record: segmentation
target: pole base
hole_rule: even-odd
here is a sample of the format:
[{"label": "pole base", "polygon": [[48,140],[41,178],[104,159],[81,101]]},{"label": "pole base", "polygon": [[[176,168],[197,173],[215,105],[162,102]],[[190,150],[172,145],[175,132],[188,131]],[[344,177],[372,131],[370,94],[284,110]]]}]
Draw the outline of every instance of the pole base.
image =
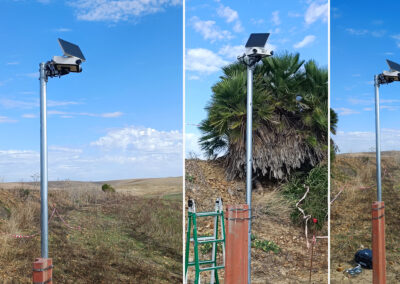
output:
[{"label": "pole base", "polygon": [[372,205],[372,252],[373,276],[373,284],[386,284],[386,268],[385,245],[385,209],[384,202],[375,201]]},{"label": "pole base", "polygon": [[51,258],[36,258],[34,263],[33,264],[33,284],[42,284],[46,283],[47,284],[51,284],[53,283],[52,278],[52,271],[53,267]]},{"label": "pole base", "polygon": [[225,228],[226,232],[226,246],[225,269],[225,283],[234,284],[248,284],[248,223],[250,219],[249,216],[249,207],[246,203],[240,205],[228,205],[226,209],[226,224]]}]

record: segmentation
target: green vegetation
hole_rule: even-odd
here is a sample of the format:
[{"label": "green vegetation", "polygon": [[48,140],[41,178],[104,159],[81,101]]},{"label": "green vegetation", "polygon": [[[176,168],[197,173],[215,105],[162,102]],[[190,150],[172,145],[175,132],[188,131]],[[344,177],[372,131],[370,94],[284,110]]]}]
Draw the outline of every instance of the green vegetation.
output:
[{"label": "green vegetation", "polygon": [[[313,60],[306,62],[300,59],[299,54],[291,54],[287,53],[263,59],[261,64],[257,65],[254,72],[253,105],[253,167],[255,176],[265,176],[280,179],[288,178],[295,171],[301,168],[312,168],[326,158],[328,153],[328,69],[319,67]],[[244,177],[245,173],[246,93],[247,76],[245,66],[236,62],[223,68],[223,74],[220,80],[212,87],[213,97],[206,109],[208,113],[207,118],[201,122],[200,129],[203,134],[200,141],[203,150],[212,158],[225,151],[224,160],[228,178]],[[334,130],[336,125],[331,126]]]},{"label": "green vegetation", "polygon": [[102,191],[105,192],[110,192],[114,193],[115,191],[115,190],[111,185],[107,184],[103,184],[102,187]]},{"label": "green vegetation", "polygon": [[272,252],[276,254],[278,254],[281,250],[279,246],[273,242],[271,241],[265,240],[261,240],[259,239],[254,235],[251,236],[252,243],[252,247],[259,249],[265,252]]},{"label": "green vegetation", "polygon": [[307,185],[310,189],[310,190],[307,196],[299,206],[304,210],[306,215],[310,215],[318,220],[317,229],[321,229],[327,220],[328,208],[328,202],[327,198],[328,190],[328,169],[327,165],[320,165],[311,170],[308,174],[300,174],[293,176],[290,180],[284,187],[283,192],[284,196],[293,202],[293,209],[291,215],[293,222],[300,225],[304,224],[303,216],[294,205],[296,203],[302,198],[306,191]]}]

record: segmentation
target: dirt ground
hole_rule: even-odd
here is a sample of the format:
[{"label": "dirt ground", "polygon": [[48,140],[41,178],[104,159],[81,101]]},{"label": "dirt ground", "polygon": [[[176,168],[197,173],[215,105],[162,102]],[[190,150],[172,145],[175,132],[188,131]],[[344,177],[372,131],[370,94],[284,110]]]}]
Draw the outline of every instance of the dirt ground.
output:
[{"label": "dirt ground", "polygon": [[[354,255],[358,249],[371,248],[371,205],[376,199],[375,153],[358,153],[352,154],[338,155],[332,167],[331,182],[331,199],[339,194],[338,198],[333,203],[331,207],[331,283],[372,283],[372,270],[364,269],[360,275],[351,278],[342,271],[355,266]],[[382,152],[382,198],[385,203],[386,258],[387,262],[387,283],[400,283],[400,209],[400,152]]]},{"label": "dirt ground", "polygon": [[[259,184],[253,192],[253,202],[257,217],[253,221],[253,233],[259,239],[272,241],[280,247],[281,251],[276,254],[272,252],[265,252],[257,248],[252,248],[252,283],[256,284],[277,283],[309,283],[310,263],[310,251],[307,247],[303,228],[293,225],[290,219],[291,208],[285,199],[281,196],[278,184]],[[208,211],[213,211],[215,198],[222,197],[224,205],[245,203],[245,184],[240,181],[227,181],[222,167],[218,162],[195,160],[186,160],[186,203],[189,198],[194,198],[197,212]],[[328,277],[327,270],[328,266],[327,253],[328,244],[327,239],[318,239],[314,252],[312,283],[328,283]],[[212,219],[199,223],[198,227],[203,229],[198,231],[201,236],[212,232]],[[189,279],[193,279],[193,269],[190,269]],[[222,269],[218,275],[223,279],[224,273]],[[207,278],[206,272],[201,279]],[[325,236],[327,232],[321,232]]]}]

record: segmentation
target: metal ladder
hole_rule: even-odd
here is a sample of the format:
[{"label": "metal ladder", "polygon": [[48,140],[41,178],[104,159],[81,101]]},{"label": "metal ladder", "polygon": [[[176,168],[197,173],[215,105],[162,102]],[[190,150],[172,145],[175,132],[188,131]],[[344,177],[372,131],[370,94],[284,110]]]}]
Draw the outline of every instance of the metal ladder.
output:
[{"label": "metal ladder", "polygon": [[[186,245],[185,266],[185,283],[187,284],[188,279],[188,270],[190,266],[195,266],[195,277],[194,284],[201,284],[201,278],[200,273],[206,271],[211,271],[210,284],[219,284],[218,273],[218,269],[225,269],[225,235],[224,214],[223,210],[222,199],[218,198],[215,203],[215,212],[196,212],[195,203],[191,198],[188,202],[188,219]],[[197,217],[214,217],[214,231],[213,236],[209,236],[199,237],[197,234]],[[199,244],[206,244],[208,243],[212,243],[212,260],[199,260]],[[217,265],[217,244],[222,243],[223,257],[223,265]],[[191,263],[189,260],[189,251],[191,241],[194,245],[194,259]],[[220,229],[221,238],[218,238],[218,227],[220,223]],[[209,266],[202,268],[203,266],[209,264]]]}]

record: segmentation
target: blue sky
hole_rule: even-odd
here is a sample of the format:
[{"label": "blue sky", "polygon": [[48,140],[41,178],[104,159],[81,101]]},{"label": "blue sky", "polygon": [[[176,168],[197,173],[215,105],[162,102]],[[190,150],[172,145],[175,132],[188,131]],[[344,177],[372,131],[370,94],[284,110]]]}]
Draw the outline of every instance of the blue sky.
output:
[{"label": "blue sky", "polygon": [[[362,5],[355,1],[331,1],[331,105],[339,114],[338,132],[334,139],[342,153],[349,152],[372,151],[375,146],[375,114],[373,76],[387,70],[386,59],[400,63],[400,31],[398,23],[398,12],[400,8],[400,3],[393,1],[380,1],[379,5],[371,1],[364,1]],[[398,122],[400,118],[400,83],[380,86],[381,112],[382,150],[400,150],[400,128]]]},{"label": "blue sky", "polygon": [[30,180],[30,176],[39,172],[39,91],[38,70],[39,62],[50,60],[53,55],[62,55],[57,41],[58,37],[79,44],[87,60],[83,65],[83,73],[48,80],[48,132],[49,154],[49,179],[102,180],[147,177],[182,176],[182,4],[177,0],[147,1],[143,0],[121,1],[96,0],[58,1],[53,0],[21,1],[3,0],[0,5],[0,116],[0,179],[7,181]]},{"label": "blue sky", "polygon": [[185,124],[185,148],[186,154],[193,152],[199,155],[201,154],[197,141],[200,135],[197,125],[206,117],[205,107],[211,98],[211,86],[216,83],[221,74],[220,68],[236,60],[237,56],[243,54],[243,48],[250,33],[261,32],[270,32],[269,45],[276,53],[287,51],[300,53],[302,60],[314,59],[322,66],[328,67],[328,1],[295,1],[291,0],[277,1],[239,1],[187,0],[186,5],[186,56],[185,63],[186,67]]}]

